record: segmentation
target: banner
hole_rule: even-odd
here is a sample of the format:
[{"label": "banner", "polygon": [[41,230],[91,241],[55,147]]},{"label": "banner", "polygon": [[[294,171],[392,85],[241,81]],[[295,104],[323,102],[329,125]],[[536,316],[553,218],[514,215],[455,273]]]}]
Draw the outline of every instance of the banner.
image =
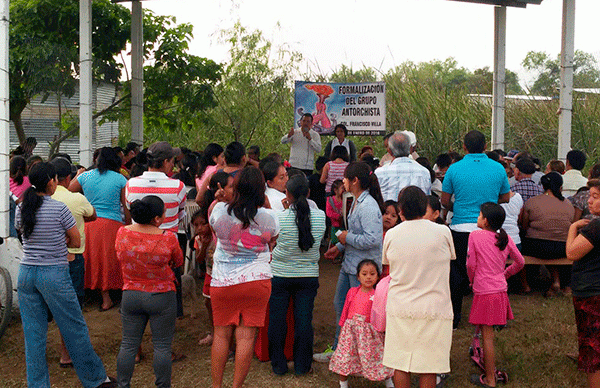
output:
[{"label": "banner", "polygon": [[320,134],[334,134],[334,129],[337,124],[344,124],[347,128],[350,135],[386,135],[386,113],[385,82],[365,83],[316,83],[301,81],[295,81],[295,128],[300,128],[300,119],[304,113],[311,113],[313,117],[313,129]]}]

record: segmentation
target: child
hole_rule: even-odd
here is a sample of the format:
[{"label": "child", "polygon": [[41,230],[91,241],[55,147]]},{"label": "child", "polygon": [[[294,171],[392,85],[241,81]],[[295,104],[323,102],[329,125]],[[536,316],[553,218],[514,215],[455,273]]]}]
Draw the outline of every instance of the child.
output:
[{"label": "child", "polygon": [[385,211],[382,216],[383,228],[383,236],[385,237],[386,232],[398,224],[400,219],[399,216],[398,206],[397,202],[392,200],[387,200],[389,201],[385,201],[383,207]]},{"label": "child", "polygon": [[371,311],[375,291],[374,287],[379,278],[379,269],[376,263],[370,259],[364,259],[357,265],[357,276],[361,286],[352,288],[348,291],[339,324],[342,328],[339,338],[338,345],[330,361],[329,369],[340,376],[340,388],[348,388],[348,375],[360,375],[372,381],[380,381],[385,380],[386,387],[394,387],[392,380],[393,370],[382,365],[384,337],[383,333],[377,332],[370,323]]},{"label": "child", "polygon": [[343,146],[337,146],[333,148],[330,156],[330,160],[324,167],[321,175],[320,182],[327,185],[325,188],[326,192],[330,192],[332,185],[334,181],[343,179],[345,170],[349,163],[349,158],[347,149]]},{"label": "child", "polygon": [[331,221],[330,246],[333,246],[338,243],[337,232],[343,229],[343,216],[342,211],[344,187],[342,179],[338,179],[333,182],[331,186],[331,195],[327,197],[326,208],[326,215]]},{"label": "child", "polygon": [[428,203],[427,210],[424,218],[436,223],[444,225],[445,224],[444,220],[440,217],[441,211],[441,203],[439,197],[432,195],[427,196]]},{"label": "child", "polygon": [[[511,238],[502,227],[505,217],[505,211],[500,205],[489,202],[481,205],[477,226],[482,229],[471,232],[468,242],[467,271],[474,295],[469,320],[470,324],[481,325],[485,370],[483,375],[471,375],[471,382],[476,385],[486,387],[496,387],[494,340],[494,325],[505,325],[508,319],[514,319],[507,294],[507,278],[519,272],[524,267],[524,259]],[[505,264],[509,255],[514,261],[509,267],[505,269]]]}]

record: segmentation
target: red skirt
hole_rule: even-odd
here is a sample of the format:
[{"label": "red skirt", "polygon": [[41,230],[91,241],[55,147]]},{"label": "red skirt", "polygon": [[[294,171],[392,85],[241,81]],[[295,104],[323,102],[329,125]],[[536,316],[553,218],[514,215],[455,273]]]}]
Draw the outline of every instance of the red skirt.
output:
[{"label": "red skirt", "polygon": [[512,320],[514,317],[510,305],[507,293],[505,292],[501,292],[497,293],[479,295],[474,293],[469,320],[470,323],[476,325],[485,325],[489,326],[498,325],[505,325],[508,319]]},{"label": "red skirt", "polygon": [[122,272],[120,263],[117,258],[115,247],[116,235],[120,227],[125,226],[120,222],[104,218],[99,218],[92,222],[85,223],[86,247],[84,254],[85,264],[85,288],[102,290],[103,291],[114,289],[122,289],[123,285]]}]

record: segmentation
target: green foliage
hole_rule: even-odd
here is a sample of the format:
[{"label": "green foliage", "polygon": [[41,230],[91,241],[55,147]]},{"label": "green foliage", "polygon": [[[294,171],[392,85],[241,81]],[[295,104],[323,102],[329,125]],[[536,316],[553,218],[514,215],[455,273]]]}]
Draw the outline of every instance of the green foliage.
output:
[{"label": "green foliage", "polygon": [[[527,70],[533,73],[535,79],[530,88],[530,93],[548,96],[557,96],[560,79],[560,55],[554,58],[545,52],[530,51],[526,56],[522,62],[522,66]],[[577,50],[574,53],[573,63],[574,77],[573,82],[575,88],[595,88],[600,87],[600,71],[597,61],[592,54]]]}]

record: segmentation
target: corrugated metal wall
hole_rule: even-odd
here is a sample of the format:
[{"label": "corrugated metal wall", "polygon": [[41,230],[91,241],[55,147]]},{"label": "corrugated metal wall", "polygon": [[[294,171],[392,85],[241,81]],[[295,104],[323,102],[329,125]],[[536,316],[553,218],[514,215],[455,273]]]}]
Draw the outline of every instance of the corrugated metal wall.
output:
[{"label": "corrugated metal wall", "polygon": [[[42,104],[40,95],[26,107],[22,114],[22,119],[26,136],[37,138],[37,145],[34,154],[47,158],[49,150],[49,145],[59,133],[57,126],[59,119],[58,102],[56,96],[51,96]],[[94,120],[92,135],[92,144],[94,149],[106,146],[116,145],[118,141],[118,122],[106,122],[99,127],[96,120]],[[94,111],[99,111],[109,106],[118,98],[115,86],[107,83],[94,83],[93,106]],[[78,117],[79,111],[79,91],[77,87],[74,97],[68,98],[62,98],[61,103],[62,115],[68,114]],[[75,136],[62,142],[60,146],[60,152],[66,152],[72,157],[73,161],[79,161],[79,137]],[[14,125],[10,121],[10,150],[15,149],[19,144]]]}]

